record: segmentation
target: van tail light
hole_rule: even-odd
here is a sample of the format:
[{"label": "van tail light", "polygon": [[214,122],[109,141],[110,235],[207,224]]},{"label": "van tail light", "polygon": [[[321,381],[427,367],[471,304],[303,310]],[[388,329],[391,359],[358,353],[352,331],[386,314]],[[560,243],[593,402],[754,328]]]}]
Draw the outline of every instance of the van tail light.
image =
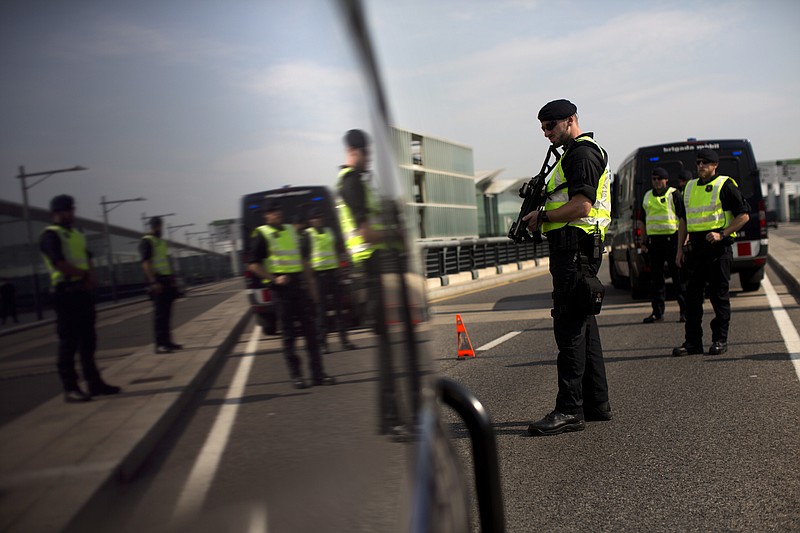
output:
[{"label": "van tail light", "polygon": [[642,245],[642,236],[643,232],[640,224],[642,217],[641,210],[635,210],[633,215],[634,237],[634,243],[637,247]]},{"label": "van tail light", "polygon": [[634,241],[637,246],[641,245],[642,243],[642,230],[640,227],[636,227],[635,231],[634,232]]},{"label": "van tail light", "polygon": [[762,239],[767,237],[767,230],[766,209],[764,200],[763,199],[758,202],[758,212],[759,220],[760,236]]}]

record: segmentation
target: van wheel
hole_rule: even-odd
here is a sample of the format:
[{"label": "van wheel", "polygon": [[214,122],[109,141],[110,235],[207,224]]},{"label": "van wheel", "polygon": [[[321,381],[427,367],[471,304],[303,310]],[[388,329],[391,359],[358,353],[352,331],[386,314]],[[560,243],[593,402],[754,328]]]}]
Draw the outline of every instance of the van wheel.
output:
[{"label": "van wheel", "polygon": [[759,268],[739,272],[740,283],[744,292],[751,292],[759,290],[764,274],[764,268],[763,266]]}]

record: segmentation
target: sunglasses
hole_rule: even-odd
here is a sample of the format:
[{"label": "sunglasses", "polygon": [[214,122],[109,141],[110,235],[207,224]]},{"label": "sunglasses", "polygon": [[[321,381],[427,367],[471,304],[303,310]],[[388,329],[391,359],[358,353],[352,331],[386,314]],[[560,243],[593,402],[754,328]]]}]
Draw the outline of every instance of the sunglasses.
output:
[{"label": "sunglasses", "polygon": [[705,165],[712,164],[712,162],[707,160],[702,159],[699,159],[695,161],[698,166],[702,165]]},{"label": "sunglasses", "polygon": [[555,120],[546,122],[542,124],[541,129],[544,131],[552,131],[557,125],[557,124],[566,119],[562,119],[558,120]]},{"label": "sunglasses", "polygon": [[651,177],[651,180],[654,181],[667,180],[668,178],[661,177],[657,176],[655,176]]}]

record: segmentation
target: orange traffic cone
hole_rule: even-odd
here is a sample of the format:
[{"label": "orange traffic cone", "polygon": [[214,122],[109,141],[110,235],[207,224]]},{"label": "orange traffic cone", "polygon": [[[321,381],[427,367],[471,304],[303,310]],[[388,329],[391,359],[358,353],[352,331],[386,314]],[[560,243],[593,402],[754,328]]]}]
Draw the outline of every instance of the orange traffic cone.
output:
[{"label": "orange traffic cone", "polygon": [[462,359],[468,357],[476,357],[476,355],[466,329],[463,323],[461,316],[458,313],[456,316],[457,338],[458,359]]}]

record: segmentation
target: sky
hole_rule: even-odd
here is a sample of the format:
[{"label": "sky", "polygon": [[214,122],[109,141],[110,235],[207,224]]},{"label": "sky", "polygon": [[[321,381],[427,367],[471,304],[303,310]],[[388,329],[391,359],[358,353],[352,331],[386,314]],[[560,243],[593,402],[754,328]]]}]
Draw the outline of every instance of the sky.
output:
[{"label": "sky", "polygon": [[[29,190],[31,205],[47,207],[50,197],[64,192],[76,197],[79,215],[102,220],[101,202],[144,197],[146,201],[117,204],[108,215],[113,224],[138,229],[143,215],[168,214],[167,225],[195,224],[199,232],[209,221],[237,217],[242,195],[290,184],[333,184],[343,157],[341,137],[348,128],[371,129],[362,84],[334,5],[324,0],[69,1],[5,0],[0,6],[0,198],[21,203],[20,166],[30,173],[82,165],[89,170],[55,175]],[[395,126],[473,147],[475,170],[505,169],[500,178],[525,177],[537,173],[548,146],[535,117],[542,104],[563,97],[577,104],[580,124],[608,150],[612,168],[639,146],[697,138],[750,138],[759,161],[800,157],[800,147],[793,134],[800,122],[800,2],[789,0],[694,1],[376,0],[364,2]]]}]

